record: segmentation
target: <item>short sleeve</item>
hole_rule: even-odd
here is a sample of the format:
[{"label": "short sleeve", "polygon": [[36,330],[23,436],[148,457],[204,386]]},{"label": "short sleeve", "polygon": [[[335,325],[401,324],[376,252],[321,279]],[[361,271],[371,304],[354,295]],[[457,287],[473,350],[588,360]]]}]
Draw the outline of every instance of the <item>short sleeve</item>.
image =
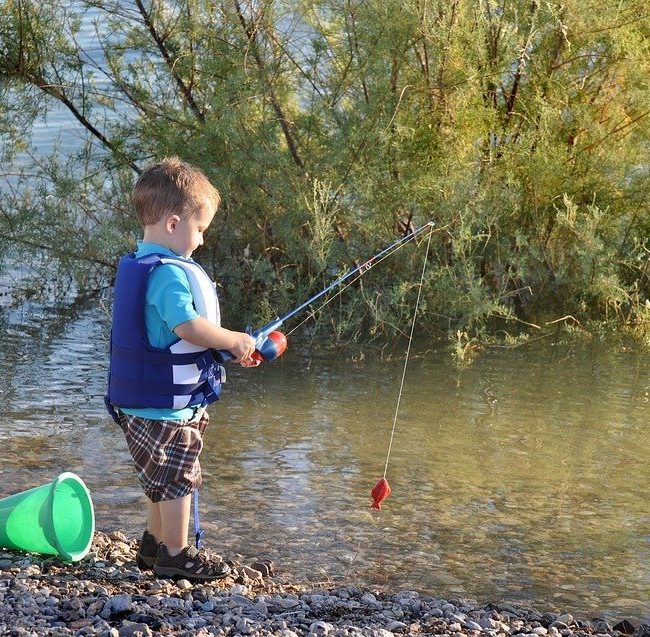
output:
[{"label": "short sleeve", "polygon": [[162,322],[169,331],[173,331],[181,323],[198,318],[199,316],[195,309],[188,279],[185,273],[181,268],[171,264],[162,264],[153,271],[150,277],[147,292],[147,303],[156,310]]}]

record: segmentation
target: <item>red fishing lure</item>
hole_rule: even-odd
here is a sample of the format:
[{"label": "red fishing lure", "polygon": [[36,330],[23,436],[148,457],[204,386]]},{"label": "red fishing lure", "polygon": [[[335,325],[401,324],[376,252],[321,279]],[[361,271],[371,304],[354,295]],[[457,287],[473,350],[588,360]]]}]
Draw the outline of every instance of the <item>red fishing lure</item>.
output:
[{"label": "red fishing lure", "polygon": [[371,492],[371,497],[373,498],[373,502],[370,508],[373,509],[381,509],[381,502],[388,497],[391,493],[391,488],[386,479],[384,477],[378,481],[374,487]]}]

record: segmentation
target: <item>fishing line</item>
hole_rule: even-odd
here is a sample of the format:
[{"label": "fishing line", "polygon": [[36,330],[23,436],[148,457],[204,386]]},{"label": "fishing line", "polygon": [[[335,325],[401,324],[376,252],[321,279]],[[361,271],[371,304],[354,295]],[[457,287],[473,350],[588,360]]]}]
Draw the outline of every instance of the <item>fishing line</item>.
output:
[{"label": "fishing line", "polygon": [[[360,265],[350,270],[344,275],[330,284],[325,288],[283,316],[279,317],[262,327],[254,331],[251,325],[245,329],[255,340],[255,351],[252,356],[253,364],[248,366],[255,366],[263,361],[271,361],[276,359],[286,351],[287,345],[286,335],[278,330],[287,320],[308,308],[319,299],[323,297],[352,277],[356,280],[363,274],[380,262],[387,256],[429,229],[431,233],[435,222],[430,221],[421,227],[404,236]],[[235,359],[234,355],[226,350],[212,350],[212,355],[217,363],[225,363]],[[328,302],[340,294],[341,290],[327,301]],[[348,284],[342,289],[347,289]],[[312,312],[309,318],[315,314]]]},{"label": "fishing line", "polygon": [[[365,269],[361,269],[358,275],[352,279],[318,307],[310,311],[308,315],[291,330],[287,332],[287,338],[309,320],[315,317],[318,312],[344,292],[349,287],[359,280],[367,271],[380,263],[408,243],[417,237],[417,235],[413,235],[398,246],[396,249],[385,254],[377,260],[373,260]],[[427,254],[428,254],[431,237],[434,231],[442,230],[443,228],[434,229],[432,225],[428,237]]]},{"label": "fishing line", "polygon": [[431,242],[433,231],[431,231],[428,236],[427,247],[420,279],[417,296],[405,358],[397,401],[389,443],[385,465],[382,479],[386,478],[389,461],[391,453],[392,447],[404,385],[414,331],[421,295]]},{"label": "fishing line", "polygon": [[[288,333],[291,334],[356,281],[366,272],[428,229],[427,247],[419,283],[417,297],[415,306],[393,422],[383,476],[372,489],[371,494],[373,501],[370,509],[381,509],[381,502],[390,495],[391,489],[386,477],[396,426],[415,327],[433,233],[447,228],[450,224],[434,230],[434,222],[430,221],[428,223],[406,235],[360,265],[352,269],[319,292],[299,305],[283,316],[254,331],[250,325],[246,330],[255,340],[255,351],[252,356],[253,362],[249,366],[255,366],[264,361],[273,361],[283,354],[287,347],[287,337],[279,329],[286,321],[313,304],[349,279],[351,280],[314,310],[310,311],[309,315]],[[228,362],[236,357],[228,350],[212,350],[212,355],[218,363]]]},{"label": "fishing line", "polygon": [[311,319],[315,317],[317,313],[346,290],[347,288],[360,279],[363,274],[364,273],[360,273],[336,293],[318,307],[313,310],[308,314],[306,318],[296,325],[294,328],[287,332],[287,337],[289,336],[299,328],[306,322]]}]

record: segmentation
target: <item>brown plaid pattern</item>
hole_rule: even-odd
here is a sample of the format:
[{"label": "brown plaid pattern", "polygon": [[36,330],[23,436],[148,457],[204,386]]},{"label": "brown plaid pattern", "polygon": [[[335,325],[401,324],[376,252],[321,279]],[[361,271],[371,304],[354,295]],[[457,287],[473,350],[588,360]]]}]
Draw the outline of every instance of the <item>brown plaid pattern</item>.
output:
[{"label": "brown plaid pattern", "polygon": [[209,417],[206,411],[202,409],[193,420],[154,420],[126,414],[120,412],[120,426],[124,433],[141,484],[147,497],[154,503],[183,497],[201,485],[202,480],[199,455],[203,447],[203,434],[209,422]]}]

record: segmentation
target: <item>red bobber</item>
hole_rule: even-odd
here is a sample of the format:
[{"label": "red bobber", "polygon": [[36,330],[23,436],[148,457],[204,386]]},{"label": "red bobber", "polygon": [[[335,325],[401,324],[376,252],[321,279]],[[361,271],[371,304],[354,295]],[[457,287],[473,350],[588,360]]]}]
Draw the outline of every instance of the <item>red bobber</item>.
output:
[{"label": "red bobber", "polygon": [[384,477],[378,481],[374,487],[371,492],[371,497],[373,498],[373,502],[370,508],[373,509],[381,509],[381,502],[388,497],[391,493],[391,488],[386,479]]}]

